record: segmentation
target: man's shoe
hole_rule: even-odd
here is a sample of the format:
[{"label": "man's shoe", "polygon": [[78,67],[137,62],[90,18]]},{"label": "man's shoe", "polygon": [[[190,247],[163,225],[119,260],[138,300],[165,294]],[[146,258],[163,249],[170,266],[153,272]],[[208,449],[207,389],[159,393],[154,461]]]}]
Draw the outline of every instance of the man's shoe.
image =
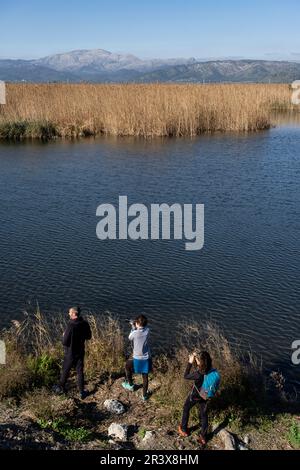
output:
[{"label": "man's shoe", "polygon": [[88,393],[87,391],[83,391],[81,392],[80,393],[80,397],[83,401],[86,397],[87,399]]},{"label": "man's shoe", "polygon": [[184,431],[181,426],[180,424],[178,428],[178,433],[181,437],[185,438],[189,437],[189,433],[188,431]]},{"label": "man's shoe", "polygon": [[125,390],[130,391],[134,391],[134,385],[130,385],[129,383],[125,381],[125,382],[122,383],[122,386]]},{"label": "man's shoe", "polygon": [[145,402],[146,401],[148,401],[149,397],[149,393],[147,393],[147,394],[142,396],[142,400]]}]

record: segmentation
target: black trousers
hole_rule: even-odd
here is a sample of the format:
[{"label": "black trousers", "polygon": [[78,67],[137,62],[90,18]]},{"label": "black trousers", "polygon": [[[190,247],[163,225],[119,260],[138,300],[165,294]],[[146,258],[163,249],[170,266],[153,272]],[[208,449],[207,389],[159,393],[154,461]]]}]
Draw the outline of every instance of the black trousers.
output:
[{"label": "black trousers", "polygon": [[199,399],[195,399],[189,395],[184,405],[183,412],[181,427],[183,431],[187,432],[189,419],[190,411],[195,405],[198,405],[199,409],[199,418],[201,421],[201,433],[204,438],[207,434],[208,426],[207,401],[201,398]]},{"label": "black trousers", "polygon": [[71,369],[75,368],[77,373],[77,380],[79,391],[82,392],[84,391],[84,357],[74,357],[66,355],[64,358],[63,366],[60,381],[59,383],[63,390],[64,388],[65,390],[65,386],[71,371]]},{"label": "black trousers", "polygon": [[[133,360],[131,359],[126,361],[125,368],[126,378],[127,382],[131,385],[133,385],[133,375],[134,371],[133,366]],[[146,396],[148,391],[148,374],[142,374],[143,380],[143,395]]]}]

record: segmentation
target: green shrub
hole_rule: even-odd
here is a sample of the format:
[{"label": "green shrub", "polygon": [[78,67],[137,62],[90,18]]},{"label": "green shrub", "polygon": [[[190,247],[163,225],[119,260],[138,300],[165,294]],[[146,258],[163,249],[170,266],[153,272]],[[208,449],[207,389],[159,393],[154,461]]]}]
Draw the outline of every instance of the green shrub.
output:
[{"label": "green shrub", "polygon": [[39,386],[50,386],[54,384],[57,380],[59,374],[60,368],[58,359],[52,357],[45,353],[40,356],[36,357],[32,356],[32,355],[28,357],[28,368],[31,373],[33,377],[34,385]]},{"label": "green shrub", "polygon": [[294,420],[289,430],[288,437],[289,442],[294,448],[299,449],[300,449],[300,423],[298,423],[295,421]]},{"label": "green shrub", "polygon": [[13,140],[20,140],[24,137],[26,132],[27,124],[24,120],[19,122],[2,122],[0,125],[0,136],[2,139]]},{"label": "green shrub", "polygon": [[8,140],[17,140],[17,141],[28,138],[38,138],[44,140],[49,140],[57,136],[58,132],[54,124],[46,121],[33,121],[22,120],[18,121],[10,121],[0,122],[0,138]]},{"label": "green shrub", "polygon": [[139,429],[138,434],[139,438],[142,439],[145,437],[146,433],[146,429],[142,427],[142,428]]},{"label": "green shrub", "polygon": [[77,442],[85,442],[91,439],[92,433],[88,430],[82,427],[74,427],[67,421],[63,418],[58,418],[60,419],[52,420],[38,419],[38,423],[42,429],[50,429],[56,432],[66,439],[70,441]]}]

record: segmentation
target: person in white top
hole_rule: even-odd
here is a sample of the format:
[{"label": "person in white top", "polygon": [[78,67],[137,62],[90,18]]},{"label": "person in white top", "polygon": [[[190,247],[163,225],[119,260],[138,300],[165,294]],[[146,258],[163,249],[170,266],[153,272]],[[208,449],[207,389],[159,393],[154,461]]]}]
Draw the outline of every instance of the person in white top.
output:
[{"label": "person in white top", "polygon": [[145,401],[149,398],[148,389],[148,375],[152,368],[151,355],[149,345],[149,335],[150,331],[147,326],[148,322],[147,318],[143,315],[139,315],[132,323],[132,329],[129,336],[129,340],[133,342],[133,358],[128,360],[125,365],[126,381],[122,383],[123,389],[130,391],[134,391],[135,389],[133,381],[133,373],[138,374],[142,374],[143,378],[143,400]]}]

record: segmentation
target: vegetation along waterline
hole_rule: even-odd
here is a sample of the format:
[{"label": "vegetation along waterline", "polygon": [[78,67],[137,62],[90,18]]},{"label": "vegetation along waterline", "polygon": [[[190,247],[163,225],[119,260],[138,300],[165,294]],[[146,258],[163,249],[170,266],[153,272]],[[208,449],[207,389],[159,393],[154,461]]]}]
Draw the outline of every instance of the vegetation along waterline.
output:
[{"label": "vegetation along waterline", "polygon": [[[191,449],[197,448],[198,419],[195,412],[191,417],[191,436],[183,440],[176,432],[184,400],[191,387],[183,378],[188,356],[191,351],[203,348],[211,352],[214,365],[220,372],[222,378],[220,390],[210,403],[210,435],[207,448],[222,449],[231,440],[238,448],[291,449],[300,447],[300,431],[298,419],[299,405],[286,394],[283,377],[279,373],[265,374],[259,361],[249,354],[233,349],[220,330],[214,325],[193,323],[180,325],[176,343],[169,353],[154,356],[153,370],[149,382],[150,398],[145,404],[140,397],[141,389],[134,393],[128,392],[122,388],[126,350],[126,341],[119,321],[109,315],[90,315],[86,317],[92,330],[92,339],[87,343],[86,360],[86,382],[89,395],[85,400],[78,399],[75,377],[70,381],[66,395],[56,395],[51,391],[58,378],[63,355],[61,339],[66,323],[65,319],[56,315],[48,319],[38,311],[26,314],[23,322],[13,322],[12,327],[1,332],[1,339],[5,340],[7,351],[6,365],[0,365],[0,420],[0,445],[9,448],[44,448],[109,449],[114,448]],[[128,431],[126,438],[122,443],[111,439],[108,431],[112,425]],[[116,414],[106,408],[105,401],[116,400],[123,405],[123,413]]]},{"label": "vegetation along waterline", "polygon": [[203,133],[224,132],[252,132],[267,129],[272,126],[272,111],[291,108],[291,90],[288,84],[121,84],[16,84],[8,83],[7,88],[7,105],[0,105],[0,139],[17,140],[27,138],[48,140],[59,137],[68,138],[100,135],[154,137],[183,136],[192,137]]}]

